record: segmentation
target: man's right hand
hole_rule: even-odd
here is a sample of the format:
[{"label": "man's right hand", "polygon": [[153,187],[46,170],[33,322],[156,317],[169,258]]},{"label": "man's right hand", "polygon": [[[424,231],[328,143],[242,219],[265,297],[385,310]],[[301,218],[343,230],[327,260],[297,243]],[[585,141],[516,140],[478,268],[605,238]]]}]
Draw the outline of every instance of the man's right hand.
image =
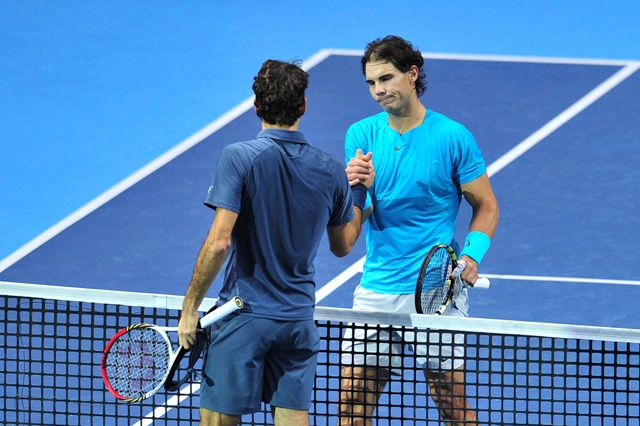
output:
[{"label": "man's right hand", "polygon": [[195,344],[197,327],[199,319],[199,315],[197,311],[191,313],[187,313],[186,310],[182,310],[181,316],[178,327],[178,331],[179,343],[183,348],[188,350]]},{"label": "man's right hand", "polygon": [[355,158],[350,159],[345,170],[350,184],[352,186],[358,183],[362,183],[369,189],[375,178],[375,172],[372,160],[372,152],[368,152],[365,156],[361,149],[357,149]]}]

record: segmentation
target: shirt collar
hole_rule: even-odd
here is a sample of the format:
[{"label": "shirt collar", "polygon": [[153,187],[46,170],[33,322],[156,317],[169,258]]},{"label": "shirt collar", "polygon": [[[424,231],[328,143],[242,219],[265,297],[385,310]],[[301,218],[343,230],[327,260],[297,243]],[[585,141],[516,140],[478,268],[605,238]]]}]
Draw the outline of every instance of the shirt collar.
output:
[{"label": "shirt collar", "polygon": [[302,133],[298,131],[293,131],[281,129],[264,129],[258,134],[258,138],[265,137],[273,139],[284,140],[292,142],[301,143],[307,143],[306,139]]}]

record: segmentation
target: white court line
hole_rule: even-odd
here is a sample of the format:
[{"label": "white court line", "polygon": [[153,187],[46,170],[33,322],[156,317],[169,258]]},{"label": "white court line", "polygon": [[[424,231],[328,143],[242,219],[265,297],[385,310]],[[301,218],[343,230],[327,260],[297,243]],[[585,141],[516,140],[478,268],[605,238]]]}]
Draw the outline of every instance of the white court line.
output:
[{"label": "white court line", "polygon": [[[83,218],[203,140],[251,108],[254,99],[250,97],[164,154],[145,166],[51,227],[0,261],[0,272],[5,270],[67,228]],[[619,71],[565,111],[504,155],[487,168],[491,176],[521,155],[545,137],[606,93],[640,68],[640,61],[628,61],[596,59],[532,57],[489,55],[440,54],[433,53],[422,55],[427,58],[439,59],[518,62],[593,65],[624,66]],[[362,50],[331,49],[322,49],[303,63],[303,68],[308,70],[332,55],[353,56],[362,56]]]},{"label": "white court line", "polygon": [[564,111],[543,126],[527,138],[506,153],[489,166],[487,170],[490,177],[511,163],[541,141],[584,110],[610,91],[640,68],[640,62],[635,62],[629,64],[621,69],[591,91]]},{"label": "white court line", "polygon": [[349,267],[344,271],[337,276],[328,283],[323,286],[316,291],[316,304],[322,300],[358,273],[362,272],[365,259],[364,255],[363,257]]},{"label": "white court line", "polygon": [[[154,160],[71,214],[52,226],[36,237],[0,261],[0,272],[2,272],[57,235],[140,181],[199,143],[253,107],[253,96],[244,101],[167,152]],[[303,69],[308,70],[324,60],[331,54],[329,50],[321,50],[303,62]]]},{"label": "white court line", "polygon": [[[495,62],[529,63],[544,64],[577,65],[625,66],[637,61],[627,60],[620,60],[589,58],[544,57],[538,56],[497,55],[479,54],[455,54],[430,52],[421,54],[425,59],[448,60]],[[346,49],[327,49],[320,52],[328,52],[327,56],[333,55],[340,56],[357,56],[361,57],[364,54],[364,50]]]},{"label": "white court line", "polygon": [[568,277],[538,276],[516,275],[492,274],[482,274],[482,276],[490,279],[507,280],[532,281],[551,282],[581,283],[598,284],[629,285],[636,286],[640,286],[640,281],[632,280],[602,279]]},{"label": "white court line", "polygon": [[253,98],[246,100],[178,145],[131,175],[68,216],[52,226],[8,256],[0,262],[0,273],[18,261],[66,229],[140,181],[162,167],[218,130],[248,110],[253,104]]},{"label": "white court line", "polygon": [[[251,108],[254,97],[250,97],[164,154],[131,175],[71,214],[55,224],[33,239],[0,261],[0,272],[5,270],[64,230],[123,192],[206,138]],[[424,57],[433,59],[516,62],[613,66],[624,66],[629,75],[639,68],[640,62],[632,61],[578,58],[529,57],[523,56],[447,54],[443,53],[424,53]],[[303,62],[303,68],[308,70],[332,55],[345,56],[359,56],[363,55],[363,50],[333,49],[322,49],[307,60]]]},{"label": "white court line", "polygon": [[166,405],[157,407],[142,419],[134,424],[133,426],[151,426],[156,418],[164,417],[168,411],[179,406],[180,403],[191,397],[191,395],[200,389],[200,383],[193,383],[179,390],[178,394],[167,400]]}]

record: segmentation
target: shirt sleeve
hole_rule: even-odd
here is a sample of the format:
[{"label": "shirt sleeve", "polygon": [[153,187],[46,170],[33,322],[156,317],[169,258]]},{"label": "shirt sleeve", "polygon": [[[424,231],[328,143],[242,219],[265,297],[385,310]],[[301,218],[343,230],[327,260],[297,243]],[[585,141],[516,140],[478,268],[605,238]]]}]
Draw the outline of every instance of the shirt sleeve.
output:
[{"label": "shirt sleeve", "polygon": [[486,171],[486,164],[478,145],[474,137],[464,126],[460,125],[456,142],[456,149],[457,153],[456,157],[459,158],[457,169],[457,174],[460,184],[468,183],[483,175]]},{"label": "shirt sleeve", "polygon": [[369,141],[366,137],[366,127],[360,123],[352,124],[347,131],[345,139],[345,164],[347,164],[351,158],[355,158],[357,149],[361,149],[364,154],[370,151],[369,145]]},{"label": "shirt sleeve", "polygon": [[250,165],[248,159],[243,155],[238,145],[233,144],[225,147],[221,153],[213,179],[208,191],[204,204],[214,209],[219,207],[239,213],[246,179]]}]

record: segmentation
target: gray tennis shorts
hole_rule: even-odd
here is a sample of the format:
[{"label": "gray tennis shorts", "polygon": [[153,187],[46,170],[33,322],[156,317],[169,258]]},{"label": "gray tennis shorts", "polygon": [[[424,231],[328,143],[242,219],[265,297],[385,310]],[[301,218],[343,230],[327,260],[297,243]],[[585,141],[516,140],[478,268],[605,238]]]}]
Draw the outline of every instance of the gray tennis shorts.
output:
[{"label": "gray tennis shorts", "polygon": [[319,348],[319,333],[314,320],[302,321],[283,321],[254,317],[240,314],[213,326],[211,333],[211,342],[203,371],[200,402],[202,408],[229,415],[239,415],[252,413],[259,410],[261,401],[272,406],[298,410],[309,410],[317,363],[317,355]]},{"label": "gray tennis shorts", "polygon": [[[402,375],[403,357],[406,353],[407,346],[411,348],[416,357],[417,362],[424,368],[432,370],[448,370],[457,368],[464,364],[464,335],[446,331],[436,332],[404,330],[400,327],[374,327],[370,325],[366,328],[361,324],[354,324],[354,326],[346,329],[342,345],[341,361],[343,365],[362,365],[388,368],[394,375]],[[383,294],[368,290],[358,285],[354,293],[353,309],[357,310],[415,314],[415,294]],[[467,317],[468,299],[466,288],[447,308],[442,315]]]}]

